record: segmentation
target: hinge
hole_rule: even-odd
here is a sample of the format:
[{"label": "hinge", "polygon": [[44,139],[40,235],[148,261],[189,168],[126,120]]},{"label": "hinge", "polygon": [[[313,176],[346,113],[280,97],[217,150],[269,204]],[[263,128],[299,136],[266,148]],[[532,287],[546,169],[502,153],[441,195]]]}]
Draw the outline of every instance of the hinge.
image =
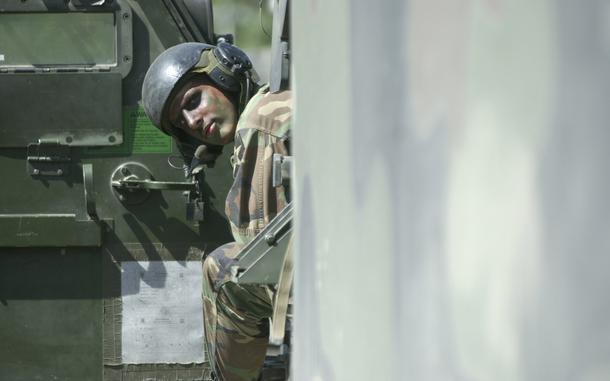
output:
[{"label": "hinge", "polygon": [[26,169],[29,175],[34,176],[50,176],[59,177],[68,175],[71,162],[72,162],[70,146],[62,144],[57,140],[49,139],[40,139],[35,143],[30,143],[27,147],[27,160]]}]

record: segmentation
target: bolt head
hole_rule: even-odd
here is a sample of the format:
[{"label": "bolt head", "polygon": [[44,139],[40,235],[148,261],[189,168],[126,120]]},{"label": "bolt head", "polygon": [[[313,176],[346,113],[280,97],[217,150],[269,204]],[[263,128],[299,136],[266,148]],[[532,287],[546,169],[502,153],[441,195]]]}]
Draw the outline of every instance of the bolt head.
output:
[{"label": "bolt head", "polygon": [[271,245],[275,244],[275,235],[270,233],[269,233],[265,235],[264,238],[267,243],[267,244]]}]

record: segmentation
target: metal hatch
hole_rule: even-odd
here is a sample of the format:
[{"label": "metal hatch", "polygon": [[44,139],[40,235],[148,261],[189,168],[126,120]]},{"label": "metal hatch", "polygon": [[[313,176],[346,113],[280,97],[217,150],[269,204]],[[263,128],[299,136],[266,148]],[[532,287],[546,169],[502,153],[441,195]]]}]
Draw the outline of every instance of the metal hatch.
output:
[{"label": "metal hatch", "polygon": [[34,1],[20,2],[0,0],[0,147],[24,147],[41,139],[54,139],[63,144],[74,146],[104,146],[121,144],[123,140],[121,124],[122,112],[122,80],[131,70],[133,53],[131,9],[120,0],[109,2],[95,2]]}]

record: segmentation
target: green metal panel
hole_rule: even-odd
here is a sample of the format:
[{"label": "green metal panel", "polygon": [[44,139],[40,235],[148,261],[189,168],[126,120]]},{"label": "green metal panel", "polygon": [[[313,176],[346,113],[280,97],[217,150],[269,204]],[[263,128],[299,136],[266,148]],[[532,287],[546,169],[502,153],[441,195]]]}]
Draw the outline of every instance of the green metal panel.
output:
[{"label": "green metal panel", "polygon": [[98,250],[33,249],[3,249],[0,256],[0,344],[0,379],[14,381],[47,380],[87,380],[96,381],[102,379],[101,325],[102,321],[101,278],[101,258]]},{"label": "green metal panel", "polygon": [[77,220],[75,215],[52,215],[39,214],[35,215],[0,215],[0,231],[2,231],[0,238],[0,247],[60,247],[83,246],[101,246],[101,227],[100,222],[89,220],[85,220],[81,221]]},{"label": "green metal panel", "polygon": [[52,139],[64,144],[83,146],[116,145],[122,142],[122,130],[121,77],[119,73],[54,73],[46,74],[31,73],[27,74],[0,74],[0,147],[24,147],[41,139]]},{"label": "green metal panel", "polygon": [[[106,72],[79,67],[76,72],[63,73],[58,66],[45,73],[39,66],[29,73],[15,73],[15,69],[0,69],[5,108],[0,117],[0,133],[8,137],[0,139],[0,169],[4,185],[0,192],[0,229],[5,247],[0,248],[0,380],[142,380],[147,379],[192,380],[209,378],[209,364],[123,364],[121,358],[121,264],[128,261],[200,261],[201,255],[230,240],[231,234],[224,213],[224,199],[232,179],[228,156],[232,147],[226,147],[215,168],[206,173],[204,221],[187,221],[185,199],[180,191],[154,191],[140,204],[127,204],[118,199],[110,183],[113,172],[124,163],[136,162],[146,166],[157,181],[184,181],[183,171],[167,164],[181,164],[178,150],[168,137],[153,128],[139,110],[142,80],[150,62],[166,48],[187,40],[162,1],[117,0],[87,12],[114,12],[118,26],[122,26],[117,43],[118,67]],[[34,175],[26,146],[47,133],[70,145],[61,175]],[[75,2],[31,0],[26,2],[0,0],[0,9],[12,12],[83,12],[84,8]],[[45,90],[44,107],[33,104],[32,97],[40,97],[39,85]],[[91,178],[84,180],[82,168],[90,165]],[[102,223],[94,222],[87,214],[93,209]],[[92,139],[78,139],[81,129]],[[36,28],[33,24],[24,21],[20,28]],[[39,235],[18,235],[33,230]],[[75,247],[92,244],[100,248]]]}]

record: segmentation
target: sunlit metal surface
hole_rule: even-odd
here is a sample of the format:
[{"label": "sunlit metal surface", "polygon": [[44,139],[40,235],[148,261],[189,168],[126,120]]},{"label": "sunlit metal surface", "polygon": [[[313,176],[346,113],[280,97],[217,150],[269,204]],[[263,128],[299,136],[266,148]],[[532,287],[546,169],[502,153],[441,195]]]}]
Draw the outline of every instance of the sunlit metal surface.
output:
[{"label": "sunlit metal surface", "polygon": [[610,380],[609,290],[610,204],[606,201],[610,183],[607,166],[610,161],[610,107],[610,8],[606,2],[500,0],[455,2],[420,0],[370,3],[362,0],[325,2],[314,0],[293,3],[294,85],[297,94],[295,131],[297,268],[295,291],[294,380]]}]

